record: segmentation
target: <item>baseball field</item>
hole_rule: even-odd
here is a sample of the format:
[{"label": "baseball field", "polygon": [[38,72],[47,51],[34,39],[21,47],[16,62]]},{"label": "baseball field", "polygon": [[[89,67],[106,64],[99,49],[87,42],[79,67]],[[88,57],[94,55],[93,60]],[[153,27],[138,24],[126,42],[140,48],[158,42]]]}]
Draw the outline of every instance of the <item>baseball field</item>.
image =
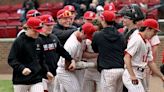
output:
[{"label": "baseball field", "polygon": [[0,80],[0,92],[13,92],[12,89],[13,91],[11,80]]},{"label": "baseball field", "polygon": [[[0,92],[13,92],[12,84],[11,79],[11,75],[0,75]],[[157,77],[154,76],[150,78],[150,89],[151,91],[149,92],[164,92],[164,83],[162,83],[162,81]]]}]

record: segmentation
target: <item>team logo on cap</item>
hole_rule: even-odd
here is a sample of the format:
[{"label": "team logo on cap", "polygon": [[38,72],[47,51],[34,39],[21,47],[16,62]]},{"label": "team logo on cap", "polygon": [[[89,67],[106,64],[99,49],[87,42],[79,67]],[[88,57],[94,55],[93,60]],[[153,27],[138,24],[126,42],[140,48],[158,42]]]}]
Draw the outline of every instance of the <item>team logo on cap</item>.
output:
[{"label": "team logo on cap", "polygon": [[53,18],[51,17],[49,17],[48,20],[48,22],[54,22]]},{"label": "team logo on cap", "polygon": [[70,9],[68,10],[72,10],[72,7],[71,6],[67,7]]},{"label": "team logo on cap", "polygon": [[90,13],[89,17],[90,15],[90,17],[94,16],[94,13]]},{"label": "team logo on cap", "polygon": [[114,8],[111,6],[109,6],[109,10],[112,10]]}]

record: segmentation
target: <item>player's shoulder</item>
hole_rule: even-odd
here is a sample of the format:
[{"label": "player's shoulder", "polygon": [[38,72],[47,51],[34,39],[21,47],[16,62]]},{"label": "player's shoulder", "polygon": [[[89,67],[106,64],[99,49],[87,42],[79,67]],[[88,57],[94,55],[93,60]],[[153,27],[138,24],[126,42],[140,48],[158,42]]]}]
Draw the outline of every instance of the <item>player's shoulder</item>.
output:
[{"label": "player's shoulder", "polygon": [[141,43],[143,39],[142,38],[140,34],[138,33],[134,34],[133,34],[129,40],[128,43],[132,43],[137,44]]}]

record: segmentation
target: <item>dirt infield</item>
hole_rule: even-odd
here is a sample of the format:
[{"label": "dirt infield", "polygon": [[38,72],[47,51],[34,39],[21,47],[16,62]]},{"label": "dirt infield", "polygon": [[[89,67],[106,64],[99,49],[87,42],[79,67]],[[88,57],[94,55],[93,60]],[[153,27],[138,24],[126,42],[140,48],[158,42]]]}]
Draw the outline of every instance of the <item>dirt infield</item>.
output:
[{"label": "dirt infield", "polygon": [[[162,83],[162,81],[157,77],[154,76],[150,78],[150,89],[151,91],[149,92],[164,92],[164,83]],[[13,77],[9,74],[5,74],[7,75],[0,75],[0,80],[11,80],[11,77]]]}]

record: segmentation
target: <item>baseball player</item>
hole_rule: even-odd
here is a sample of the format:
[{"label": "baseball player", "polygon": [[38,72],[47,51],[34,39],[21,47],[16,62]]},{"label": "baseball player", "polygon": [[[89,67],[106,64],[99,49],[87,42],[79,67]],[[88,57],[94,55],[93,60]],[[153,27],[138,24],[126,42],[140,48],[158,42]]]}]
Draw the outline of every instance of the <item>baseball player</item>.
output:
[{"label": "baseball player", "polygon": [[[160,43],[160,41],[158,35],[153,36],[150,40],[149,38],[149,40],[151,47],[153,58],[153,62],[155,62],[157,53],[158,47]],[[145,71],[143,72],[147,72],[143,74],[146,74],[143,76],[145,76],[143,80],[143,85],[146,92],[150,92],[149,84],[150,82],[150,75],[153,73],[151,72],[149,67],[146,67]],[[138,28],[139,30],[140,28],[140,26],[141,28],[144,20],[143,19],[141,20],[136,22],[136,24]]]},{"label": "baseball player", "polygon": [[70,5],[66,5],[63,9],[70,11],[72,14],[72,25],[74,21],[77,14],[77,13],[74,6]]},{"label": "baseball player", "polygon": [[45,72],[45,76],[46,74],[48,78],[53,78],[52,73],[50,73],[43,59],[43,57],[41,53],[40,52],[40,44],[39,46],[37,37],[38,39],[39,32],[42,32],[42,21],[39,19],[35,17],[32,17],[28,19],[26,23],[27,27],[27,31],[28,32],[24,33],[17,38],[16,39],[13,44],[8,57],[8,63],[13,69],[13,77],[12,79],[14,87],[14,92],[43,92],[43,83],[42,85],[43,69]]},{"label": "baseball player", "polygon": [[[26,15],[26,19],[29,19],[31,17],[36,17],[41,15],[40,12],[34,9],[30,10],[29,10]],[[24,25],[22,30],[17,34],[17,37],[23,33],[26,32],[26,25]]]},{"label": "baseball player", "polygon": [[[160,41],[158,35],[153,36],[149,41],[151,46],[151,47],[153,58],[153,62],[155,62],[157,54],[158,47],[160,43]],[[146,67],[145,72],[144,70],[145,74],[144,72],[145,75],[143,76],[145,76],[143,80],[143,85],[146,92],[150,92],[150,77],[152,73],[149,67]]]},{"label": "baseball player", "polygon": [[[76,27],[72,26],[72,21],[73,15],[72,14],[69,10],[65,9],[62,9],[58,11],[57,14],[57,23],[53,28],[53,29],[52,33],[57,36],[63,46],[64,46],[65,43],[72,33],[76,31],[78,29]],[[60,87],[56,87],[56,89],[59,88],[61,88],[55,91],[62,90],[62,86],[60,83]],[[59,54],[58,56],[58,60],[60,58]]]},{"label": "baseball player", "polygon": [[44,15],[40,16],[40,18],[43,23],[43,30],[45,30],[45,31],[40,33],[39,37],[41,42],[41,46],[45,59],[45,61],[48,67],[50,72],[52,73],[54,77],[53,79],[49,79],[45,76],[43,80],[45,80],[42,82],[46,85],[42,85],[46,88],[43,90],[47,90],[49,92],[53,92],[53,90],[55,86],[55,77],[56,73],[57,65],[58,58],[56,58],[56,54],[58,54],[62,56],[69,62],[71,62],[72,59],[68,52],[66,52],[66,51],[60,43],[60,42],[56,36],[52,34],[50,33],[52,33],[52,29],[55,23],[53,18],[52,16],[47,14],[48,15]]},{"label": "baseball player", "polygon": [[[61,56],[58,62],[57,75],[59,83],[61,84],[66,92],[81,92],[81,84],[80,84],[82,81],[79,75],[79,74],[81,71],[82,70],[77,70],[74,72],[72,72],[65,70],[64,65],[65,67],[65,62],[64,64],[65,59],[62,57]],[[82,45],[84,38],[85,40],[85,36],[82,32],[78,31],[75,31],[68,39],[65,44],[64,46],[65,50],[67,50],[72,57],[78,61],[81,59],[83,51],[83,43]]]},{"label": "baseball player", "polygon": [[138,25],[139,21],[143,20],[145,18],[143,13],[139,7],[139,6],[135,4],[131,4],[130,6],[126,6],[122,8],[119,12],[123,17],[123,20],[124,30],[123,34],[126,40],[126,43],[128,43],[128,41],[131,37],[133,34],[138,33],[138,28],[137,23]]},{"label": "baseball player", "polygon": [[77,31],[77,28],[73,26],[72,25],[72,18],[73,16],[71,12],[65,9],[62,9],[58,11],[57,14],[57,23],[54,27],[52,33],[57,36],[60,41],[63,46],[67,40],[74,31]]},{"label": "baseball player", "polygon": [[[94,68],[88,68],[85,70],[84,79],[84,80],[82,88],[82,92],[100,92],[100,74],[97,70],[95,66]],[[85,33],[87,38],[86,41],[86,49],[85,51],[91,53],[89,54],[93,54],[92,58],[91,56],[87,58],[85,58],[87,62],[86,63],[90,62],[95,63],[96,66],[97,64],[97,58],[98,54],[94,53],[92,48],[91,45],[92,41],[92,37],[93,33],[97,30],[96,29],[92,23],[85,23],[82,27],[82,29],[84,33],[84,35]],[[82,53],[84,54],[86,52]]]},{"label": "baseball player", "polygon": [[101,73],[101,81],[100,79],[101,91],[99,92],[122,92],[123,85],[122,80],[122,76],[124,69],[124,62],[123,58],[125,46],[124,40],[122,35],[118,32],[117,31],[116,27],[113,26],[115,19],[115,13],[111,11],[104,11],[102,15],[103,15],[103,17],[102,21],[106,27],[100,31],[96,32],[95,33],[93,37],[92,43],[92,47],[94,51],[94,52],[99,53],[97,63],[97,68]]},{"label": "baseball player", "polygon": [[142,83],[143,82],[142,78],[143,80],[144,69],[146,68],[147,64],[153,72],[164,81],[164,76],[158,71],[156,66],[154,62],[152,62],[153,58],[150,44],[147,39],[149,39],[153,37],[158,31],[159,30],[159,26],[157,21],[153,19],[146,19],[143,23],[143,27],[141,27],[140,32],[134,35],[129,41],[126,49],[126,53],[124,57],[125,65],[126,63],[126,68],[123,75],[123,82],[126,87],[127,87],[128,91],[129,92],[145,92],[145,90]]}]

